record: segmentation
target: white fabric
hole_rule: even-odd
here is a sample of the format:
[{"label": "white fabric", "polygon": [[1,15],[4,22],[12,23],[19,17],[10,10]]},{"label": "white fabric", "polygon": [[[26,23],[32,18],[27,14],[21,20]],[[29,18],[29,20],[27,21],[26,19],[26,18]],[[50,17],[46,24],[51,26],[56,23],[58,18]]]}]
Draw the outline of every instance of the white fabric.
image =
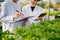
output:
[{"label": "white fabric", "polygon": [[[40,14],[44,13],[43,9],[40,7],[36,5],[35,9],[32,11],[34,12],[32,12],[30,4],[25,6],[22,8],[22,13],[24,14],[28,14],[28,16],[35,16],[35,17],[28,19],[28,20],[30,24],[35,23],[39,23],[41,21],[35,21],[35,20]],[[27,23],[27,25],[28,25],[28,24]]]},{"label": "white fabric", "polygon": [[16,10],[21,11],[20,4],[19,2],[15,3],[14,4],[11,0],[9,1],[6,0],[6,1],[2,3],[1,9],[2,11],[1,12],[1,16],[0,16],[2,23],[3,27],[2,30],[5,31],[7,30],[12,31],[14,27],[15,28],[17,26],[21,26],[21,22],[14,23],[14,21],[17,21],[21,19],[23,17],[21,16],[18,18],[13,20],[13,15],[17,14],[16,13]]},{"label": "white fabric", "polygon": [[11,0],[3,0],[6,1],[13,1]]}]

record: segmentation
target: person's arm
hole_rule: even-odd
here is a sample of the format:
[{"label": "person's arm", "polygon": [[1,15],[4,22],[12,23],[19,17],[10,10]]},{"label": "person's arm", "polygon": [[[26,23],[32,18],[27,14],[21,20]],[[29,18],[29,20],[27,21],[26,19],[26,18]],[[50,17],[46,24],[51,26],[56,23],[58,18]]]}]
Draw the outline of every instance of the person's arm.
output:
[{"label": "person's arm", "polygon": [[[27,15],[25,8],[22,8],[22,12],[24,16],[24,18],[28,17],[28,13]],[[22,21],[25,23],[28,22],[28,19]]]},{"label": "person's arm", "polygon": [[[16,12],[17,15],[14,15],[14,22],[18,22],[18,21],[23,19],[24,18],[22,12],[21,6],[19,2],[18,1],[18,6]],[[18,16],[18,17],[17,18],[17,16]]]},{"label": "person's arm", "polygon": [[[10,14],[8,6],[10,6],[6,4],[8,3],[2,3],[1,8],[1,16],[0,17],[1,21],[13,22],[14,20],[15,19],[21,16],[21,12],[16,12],[16,14],[14,15],[8,15]],[[21,11],[21,9],[18,10]]]},{"label": "person's arm", "polygon": [[13,15],[9,15],[8,9],[9,11],[7,3],[2,3],[1,8],[1,16],[0,17],[1,21],[12,22],[13,22],[14,17],[15,18],[17,18],[21,15],[17,13],[18,14]]},{"label": "person's arm", "polygon": [[23,14],[21,12],[17,12],[14,16],[13,14],[13,19],[15,19],[21,16]]},{"label": "person's arm", "polygon": [[[44,16],[40,16],[41,14],[45,13],[44,10],[41,8],[38,11],[39,11],[39,16],[36,18],[36,20],[39,20],[42,21]],[[39,16],[40,16],[40,17]]]},{"label": "person's arm", "polygon": [[38,20],[42,21],[43,19],[43,17],[38,17],[34,20]]}]

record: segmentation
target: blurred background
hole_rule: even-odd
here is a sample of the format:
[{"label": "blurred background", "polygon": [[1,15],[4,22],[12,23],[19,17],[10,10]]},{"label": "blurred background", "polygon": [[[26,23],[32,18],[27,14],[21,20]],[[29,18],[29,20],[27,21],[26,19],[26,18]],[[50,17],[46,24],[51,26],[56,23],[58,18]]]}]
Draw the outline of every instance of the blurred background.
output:
[{"label": "blurred background", "polygon": [[[44,10],[47,14],[48,15],[55,15],[60,14],[60,0],[40,0],[42,1],[38,2],[38,5],[44,9]],[[22,7],[26,5],[29,4],[30,0],[19,0],[21,4],[21,8]],[[5,0],[0,0],[0,5],[1,7],[1,3]],[[0,11],[1,11],[1,10],[0,9]]]}]

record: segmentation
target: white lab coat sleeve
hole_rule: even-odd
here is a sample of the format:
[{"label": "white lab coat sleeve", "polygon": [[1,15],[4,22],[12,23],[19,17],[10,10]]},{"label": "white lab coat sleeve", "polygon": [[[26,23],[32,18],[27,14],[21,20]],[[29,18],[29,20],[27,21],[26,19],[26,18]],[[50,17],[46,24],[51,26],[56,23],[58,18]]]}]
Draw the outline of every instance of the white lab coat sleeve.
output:
[{"label": "white lab coat sleeve", "polygon": [[21,3],[19,2],[17,3],[18,7],[18,11],[22,12],[21,11]]},{"label": "white lab coat sleeve", "polygon": [[45,13],[43,9],[44,8],[39,7],[38,9],[38,13],[37,17],[43,13]]},{"label": "white lab coat sleeve", "polygon": [[1,8],[1,18],[0,16],[1,21],[13,22],[13,15],[9,15],[8,8],[7,4],[6,3],[2,3]]},{"label": "white lab coat sleeve", "polygon": [[39,13],[35,15],[37,15],[34,19],[38,18],[38,16],[42,14],[43,12],[44,14],[44,12],[43,8],[39,7],[38,6],[38,10],[37,13]]},{"label": "white lab coat sleeve", "polygon": [[25,14],[26,12],[25,7],[23,7],[22,10],[22,14]]}]

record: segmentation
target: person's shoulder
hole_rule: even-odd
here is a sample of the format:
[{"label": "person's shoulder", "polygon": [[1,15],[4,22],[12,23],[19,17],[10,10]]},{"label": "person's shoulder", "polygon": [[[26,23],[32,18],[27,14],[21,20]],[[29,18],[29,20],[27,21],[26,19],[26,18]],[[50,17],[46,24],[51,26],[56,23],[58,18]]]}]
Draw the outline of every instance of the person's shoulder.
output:
[{"label": "person's shoulder", "polygon": [[1,6],[3,6],[7,5],[7,2],[2,2]]},{"label": "person's shoulder", "polygon": [[29,5],[26,5],[22,8],[25,9],[29,7]]},{"label": "person's shoulder", "polygon": [[40,10],[38,11],[44,13],[44,9],[42,7],[38,6],[37,5],[37,9]]},{"label": "person's shoulder", "polygon": [[1,5],[9,5],[11,3],[7,1],[4,2],[3,1]]}]

